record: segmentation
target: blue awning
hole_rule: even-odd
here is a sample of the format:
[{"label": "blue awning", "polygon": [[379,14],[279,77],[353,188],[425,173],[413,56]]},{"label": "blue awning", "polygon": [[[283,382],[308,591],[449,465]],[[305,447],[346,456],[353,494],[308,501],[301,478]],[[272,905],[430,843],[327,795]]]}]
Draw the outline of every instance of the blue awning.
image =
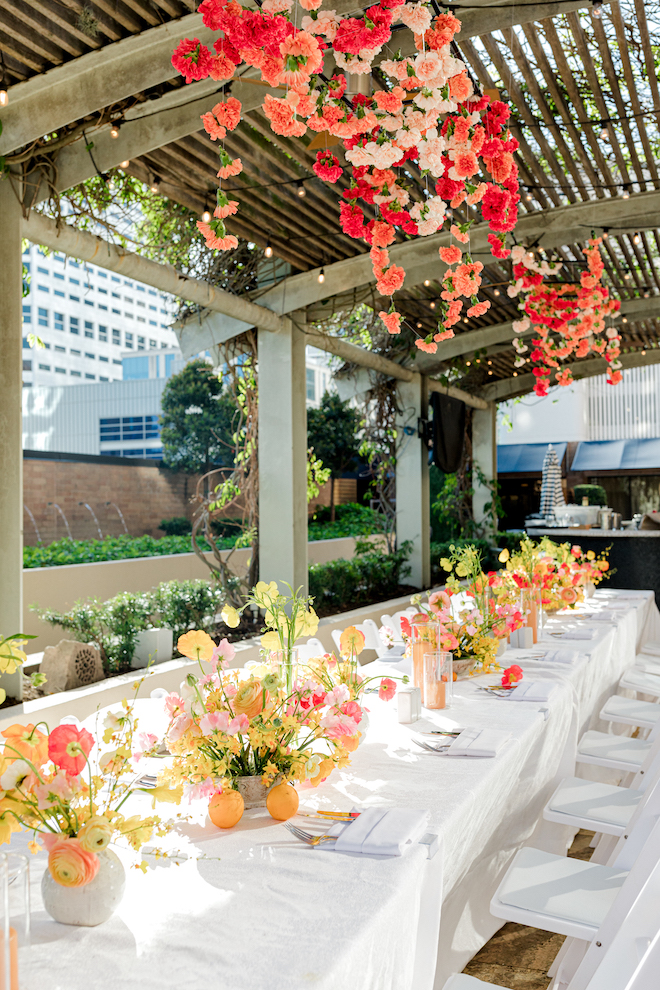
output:
[{"label": "blue awning", "polygon": [[[539,444],[523,444],[497,445],[497,469],[499,474],[512,473],[537,473],[541,474],[544,458],[549,445],[545,443]],[[567,446],[566,442],[552,444],[560,464],[561,464]]]},{"label": "blue awning", "polygon": [[607,471],[623,469],[627,470],[660,468],[660,438],[608,441],[591,441],[579,443],[576,453],[571,466],[571,471],[590,472]]}]

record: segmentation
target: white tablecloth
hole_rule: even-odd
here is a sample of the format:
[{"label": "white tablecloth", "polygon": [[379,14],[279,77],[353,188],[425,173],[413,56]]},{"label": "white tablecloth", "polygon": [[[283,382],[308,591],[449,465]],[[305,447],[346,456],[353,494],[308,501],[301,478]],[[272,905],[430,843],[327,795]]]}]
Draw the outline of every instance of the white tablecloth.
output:
[{"label": "white tablecloth", "polygon": [[[487,910],[493,890],[515,851],[530,838],[541,847],[564,852],[569,838],[565,829],[538,820],[558,777],[574,773],[575,744],[634,657],[638,633],[647,627],[655,607],[651,594],[641,593],[613,623],[594,622],[595,639],[571,643],[549,639],[547,645],[577,648],[584,656],[569,668],[520,658],[528,651],[508,651],[502,663],[520,662],[527,679],[552,681],[556,687],[546,705],[495,699],[477,690],[480,683],[495,683],[495,676],[458,682],[452,709],[425,715],[434,724],[506,728],[513,737],[496,759],[453,758],[423,752],[412,739],[427,724],[398,725],[395,707],[369,695],[371,728],[347,769],[335,772],[318,790],[301,788],[302,806],[347,809],[353,805],[430,808],[432,829],[441,835],[443,850],[429,862],[421,845],[400,859],[382,860],[338,854],[301,845],[263,811],[248,812],[236,828],[223,833],[200,820],[183,827],[180,847],[204,858],[143,873],[129,869],[126,897],[113,918],[95,930],[58,926],[43,911],[38,886],[46,855],[33,858],[34,948],[22,954],[21,990],[160,990],[181,985],[194,990],[211,987],[226,990],[342,990],[349,983],[360,990],[428,990],[442,987],[449,973],[459,971],[501,924]],[[441,892],[443,898],[435,984],[431,946],[436,947]],[[365,674],[393,672],[393,666],[379,663],[366,667]],[[600,608],[607,595],[591,601]],[[570,626],[571,616],[555,620]]]}]

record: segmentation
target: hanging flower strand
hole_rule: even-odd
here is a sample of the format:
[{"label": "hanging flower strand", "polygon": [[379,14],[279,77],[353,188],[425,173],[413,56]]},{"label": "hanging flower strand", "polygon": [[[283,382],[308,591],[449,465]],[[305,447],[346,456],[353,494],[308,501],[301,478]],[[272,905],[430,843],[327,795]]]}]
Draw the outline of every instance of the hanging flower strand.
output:
[{"label": "hanging flower strand", "polygon": [[[506,258],[505,234],[515,228],[519,198],[517,166],[513,156],[519,145],[506,126],[511,112],[506,104],[475,93],[464,62],[452,55],[450,47],[462,24],[449,11],[434,16],[430,4],[384,0],[367,8],[362,17],[341,17],[333,10],[320,10],[322,0],[300,0],[301,17],[294,0],[264,0],[259,10],[249,9],[236,0],[204,0],[198,9],[207,28],[220,33],[212,52],[197,39],[184,39],[174,52],[172,63],[188,82],[202,78],[231,79],[241,63],[260,69],[262,81],[272,87],[287,86],[283,97],[266,94],[262,108],[275,134],[300,138],[309,130],[341,140],[350,178],[340,206],[340,224],[345,234],[368,243],[378,293],[391,298],[404,285],[405,269],[391,261],[388,249],[398,234],[427,237],[444,228],[448,206],[480,206],[483,220],[488,223],[490,249],[496,258]],[[443,278],[441,314],[437,332],[415,342],[419,348],[433,353],[439,341],[452,336],[467,298],[467,316],[481,316],[491,304],[477,299],[483,266],[460,251],[450,263]],[[346,96],[346,74],[371,74],[373,61],[391,39],[393,24],[399,20],[413,32],[416,54],[381,60],[378,68],[391,79],[390,87],[369,95]],[[221,140],[240,120],[240,102],[232,97],[201,117],[212,140]],[[407,161],[415,162],[424,176],[435,181],[435,194],[413,203],[403,171]],[[216,213],[210,224],[198,224],[210,248],[225,249],[235,246],[236,238],[227,234],[223,216]],[[336,183],[345,171],[339,159],[328,150],[319,151],[312,171],[325,182]],[[221,149],[219,179],[238,174],[243,165]],[[379,314],[390,334],[401,332],[401,317],[392,306]],[[319,78],[325,52],[331,50],[339,70],[327,83]],[[461,245],[469,244],[469,223],[451,224],[452,236]]]}]

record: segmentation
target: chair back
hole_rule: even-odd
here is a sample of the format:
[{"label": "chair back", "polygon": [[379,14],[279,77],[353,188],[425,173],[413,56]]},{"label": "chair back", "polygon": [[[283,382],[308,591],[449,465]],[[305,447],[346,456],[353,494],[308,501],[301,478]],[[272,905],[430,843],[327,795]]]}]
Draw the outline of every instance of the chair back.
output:
[{"label": "chair back", "polygon": [[365,637],[365,649],[374,650],[382,650],[383,644],[378,631],[378,627],[373,619],[367,619],[357,627]]},{"label": "chair back", "polygon": [[318,638],[312,637],[305,644],[297,646],[299,659],[301,661],[308,661],[317,656],[321,656],[327,652],[321,641]]},{"label": "chair back", "polygon": [[[569,983],[567,990],[650,990],[658,985],[657,973],[660,966],[660,859],[660,820],[656,820],[642,850],[594,939],[588,947],[583,959]],[[654,975],[654,980],[647,979],[650,974]]]}]

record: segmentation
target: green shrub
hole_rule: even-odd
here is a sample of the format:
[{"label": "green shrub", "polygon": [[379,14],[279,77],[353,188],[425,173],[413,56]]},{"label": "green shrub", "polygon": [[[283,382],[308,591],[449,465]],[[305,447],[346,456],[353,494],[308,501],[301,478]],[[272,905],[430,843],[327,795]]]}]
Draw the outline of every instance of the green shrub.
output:
[{"label": "green shrub", "polygon": [[168,536],[184,535],[192,532],[192,522],[185,517],[173,517],[171,518],[162,520],[159,525],[159,529],[163,530]]},{"label": "green shrub", "polygon": [[323,564],[312,565],[309,569],[309,594],[315,598],[315,608],[320,609],[324,612],[341,611],[358,607],[374,600],[374,596],[384,599],[397,595],[403,578],[411,571],[406,562],[412,546],[407,543],[394,553],[388,554],[376,550],[366,541],[357,541],[355,557],[351,560],[340,559]]},{"label": "green shrub", "polygon": [[600,485],[586,484],[574,485],[574,495],[576,504],[581,504],[583,497],[587,496],[589,505],[607,506],[607,495],[605,489]]},{"label": "green shrub", "polygon": [[190,628],[204,630],[210,634],[214,633],[219,622],[219,614],[225,602],[225,594],[221,587],[202,579],[197,580],[171,581],[162,583],[151,593],[154,616],[159,625],[172,629],[175,647],[179,637]]},{"label": "green shrub", "polygon": [[[30,568],[76,564],[193,552],[191,538],[187,535],[166,536],[158,539],[148,536],[134,537],[123,535],[115,537],[107,537],[102,540],[70,540],[66,538],[56,541],[46,546],[36,546],[24,547],[24,568]],[[221,549],[229,549],[233,544],[233,540],[221,541]],[[202,539],[201,544],[204,549],[210,549]]]},{"label": "green shrub", "polygon": [[323,506],[318,508],[308,523],[308,539],[311,541],[347,537],[356,537],[369,535],[383,531],[383,521],[384,517],[367,506],[356,503],[348,503],[335,506],[336,517],[334,522],[330,521],[331,508]]}]

